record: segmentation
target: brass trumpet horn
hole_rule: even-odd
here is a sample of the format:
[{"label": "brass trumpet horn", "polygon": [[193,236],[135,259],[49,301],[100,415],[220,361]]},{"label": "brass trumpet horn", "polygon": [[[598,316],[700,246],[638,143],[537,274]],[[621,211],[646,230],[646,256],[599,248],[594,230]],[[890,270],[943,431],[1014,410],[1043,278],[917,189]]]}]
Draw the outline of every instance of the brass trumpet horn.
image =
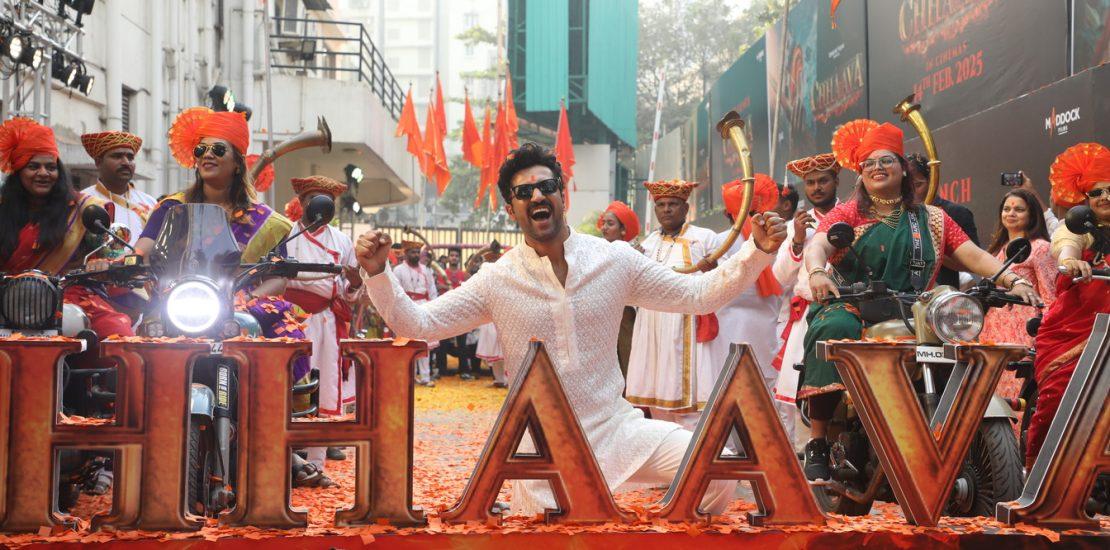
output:
[{"label": "brass trumpet horn", "polygon": [[920,105],[912,102],[915,96],[911,94],[896,105],[893,110],[894,114],[900,115],[900,119],[911,124],[920,136],[928,159],[929,175],[928,189],[924,200],[925,204],[932,204],[938,189],[940,178],[940,168],[941,162],[938,156],[932,135],[920,111]]},{"label": "brass trumpet horn", "polygon": [[314,146],[321,146],[323,153],[330,153],[332,148],[332,135],[325,118],[318,116],[318,124],[315,130],[303,132],[289,139],[278,144],[271,149],[266,150],[260,157],[259,161],[251,168],[251,179],[256,179],[263,169],[284,155],[294,151]]}]

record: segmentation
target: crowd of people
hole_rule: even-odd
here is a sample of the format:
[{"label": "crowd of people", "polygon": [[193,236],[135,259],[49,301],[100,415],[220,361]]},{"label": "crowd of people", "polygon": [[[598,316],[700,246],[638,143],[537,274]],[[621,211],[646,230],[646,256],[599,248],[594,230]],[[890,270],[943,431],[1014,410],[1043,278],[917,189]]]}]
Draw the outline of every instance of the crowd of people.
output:
[{"label": "crowd of people", "polygon": [[[258,199],[245,158],[251,134],[243,114],[196,108],[181,112],[168,133],[174,159],[195,173],[193,185],[155,201],[132,182],[141,138],[121,131],[82,135],[82,143],[98,169],[94,186],[77,190],[63,164],[51,129],[25,118],[0,124],[0,169],[7,174],[0,191],[0,272],[38,270],[57,275],[75,268],[97,244],[79,220],[86,205],[101,205],[140,255],[150,255],[169,211],[183,203],[207,203],[223,207],[244,262],[255,262],[277,247],[298,260],[343,266],[342,273],[308,280],[273,277],[241,293],[237,306],[257,319],[266,337],[308,338],[313,354],[293,365],[295,380],[319,377],[319,415],[343,415],[354,403],[354,376],[338,351],[338,341],[348,336],[353,304],[368,299],[394,336],[425,340],[430,351],[414,363],[415,382],[428,387],[448,371],[448,357],[455,357],[460,378],[475,379],[486,361],[499,387],[511,383],[534,338],[542,339],[611,489],[627,482],[668,483],[672,479],[733,343],[749,344],[788,433],[794,434],[797,407],[805,406],[811,430],[804,451],[804,471],[811,480],[829,479],[828,422],[846,390],[835,368],[815,353],[818,341],[862,338],[860,311],[837,299],[844,284],[878,279],[897,291],[923,291],[943,284],[958,287],[1003,271],[996,284],[1027,304],[989,311],[982,340],[1036,346],[1036,377],[1042,392],[1030,429],[1029,457],[1035,457],[1097,313],[1110,311],[1110,290],[1103,281],[1092,281],[1092,268],[1106,268],[1106,258],[1090,234],[1075,234],[1058,221],[1066,208],[1087,204],[1100,225],[1110,224],[1110,150],[1100,144],[1078,144],[1061,153],[1050,169],[1051,202],[1038,197],[1029,179],[1003,197],[988,248],[978,247],[976,224],[967,208],[942,200],[923,203],[931,166],[923,156],[905,153],[901,129],[862,119],[841,126],[829,152],[789,162],[799,190],[757,173],[747,213],[741,180],[722,186],[726,218],[746,218],[736,239],[717,256],[732,235],[691,224],[689,199],[696,185],[682,180],[647,182],[658,227],[641,238],[641,221],[628,205],[613,201],[596,222],[602,238],[580,233],[567,226],[564,173],[551,150],[528,142],[508,155],[496,182],[506,211],[523,232],[524,244],[505,251],[495,242],[462,266],[462,249],[450,248],[437,260],[424,242],[393,242],[384,231],[367,231],[356,243],[328,224],[307,232],[302,206],[318,196],[339,197],[347,185],[326,176],[307,174],[289,181],[296,197],[282,215]],[[131,336],[145,297],[128,290],[102,292],[74,285],[65,291],[65,301],[82,307],[99,337]],[[324,458],[344,459],[341,449],[304,449],[307,466],[294,474],[295,485],[329,486]],[[532,515],[554,503],[542,482],[516,481],[513,511]],[[714,481],[702,502],[708,512],[720,512],[731,498],[733,482]],[[855,254],[833,247],[827,231],[839,221],[853,228]],[[1029,258],[1002,270],[1007,244],[1021,237],[1032,242]],[[1025,321],[1041,307],[1047,312],[1036,340],[1024,331]],[[849,199],[839,200],[846,171],[856,180]],[[1011,375],[998,390],[1011,398],[1017,390]]]}]

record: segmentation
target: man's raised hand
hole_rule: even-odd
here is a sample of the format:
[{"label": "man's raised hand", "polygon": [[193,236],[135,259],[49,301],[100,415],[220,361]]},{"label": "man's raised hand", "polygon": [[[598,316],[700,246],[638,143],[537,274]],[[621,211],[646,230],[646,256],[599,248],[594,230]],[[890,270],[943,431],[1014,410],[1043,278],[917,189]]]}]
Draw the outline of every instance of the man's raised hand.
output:
[{"label": "man's raised hand", "polygon": [[780,246],[785,240],[787,236],[787,223],[773,211],[751,216],[752,231],[751,236],[757,248],[766,253],[773,254],[777,252]]},{"label": "man's raised hand", "polygon": [[358,239],[355,246],[356,257],[360,265],[369,277],[382,273],[388,262],[388,257],[392,242],[388,234],[377,230],[372,230],[361,235]]}]

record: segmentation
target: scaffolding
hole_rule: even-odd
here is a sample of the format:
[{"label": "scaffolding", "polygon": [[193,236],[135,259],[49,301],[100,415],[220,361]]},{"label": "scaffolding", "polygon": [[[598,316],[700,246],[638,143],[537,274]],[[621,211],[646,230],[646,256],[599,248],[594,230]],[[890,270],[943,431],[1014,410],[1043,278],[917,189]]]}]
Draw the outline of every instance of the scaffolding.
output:
[{"label": "scaffolding", "polygon": [[41,61],[36,68],[12,59],[6,55],[0,55],[0,80],[2,91],[0,98],[0,120],[18,116],[28,117],[44,124],[49,124],[51,112],[51,87],[55,60],[66,60],[84,67],[83,46],[84,30],[67,14],[67,3],[62,0],[0,0],[0,38],[6,41],[12,36],[19,36],[28,43],[23,47],[32,47],[41,51]]}]

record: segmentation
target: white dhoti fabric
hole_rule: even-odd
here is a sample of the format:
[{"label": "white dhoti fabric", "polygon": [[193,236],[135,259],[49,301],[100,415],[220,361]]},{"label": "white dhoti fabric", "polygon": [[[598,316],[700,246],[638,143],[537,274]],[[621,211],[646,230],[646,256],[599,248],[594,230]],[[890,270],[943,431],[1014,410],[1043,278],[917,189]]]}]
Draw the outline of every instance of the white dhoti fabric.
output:
[{"label": "white dhoti fabric", "polygon": [[[420,304],[426,303],[431,299],[437,298],[438,293],[431,270],[419,263],[414,267],[402,261],[393,270],[401,287],[414,302]],[[431,381],[430,360],[430,355],[426,353],[413,360],[417,380],[421,382],[427,382]],[[429,351],[438,347],[440,338],[426,341]]]},{"label": "white dhoti fabric", "polygon": [[[513,248],[494,264],[489,264],[463,285],[426,304],[415,304],[400,286],[393,269],[366,279],[368,295],[389,325],[399,336],[436,340],[465,332],[490,321],[496,325],[506,362],[513,366],[511,376],[517,375],[534,339],[541,339],[611,491],[615,490],[651,462],[660,448],[685,450],[684,443],[664,443],[680,427],[672,423],[645,419],[642,413],[621,397],[624,387],[615,345],[625,304],[686,315],[713,312],[752,283],[760,272],[773,258],[750,245],[709,274],[695,277],[680,274],[641,255],[624,242],[608,243],[601,239],[572,231],[563,246],[569,273],[562,285],[553,270],[550,261],[525,244]],[[514,484],[513,513],[530,514],[541,512],[544,497],[524,484]],[[672,469],[653,468],[661,479]]]}]

